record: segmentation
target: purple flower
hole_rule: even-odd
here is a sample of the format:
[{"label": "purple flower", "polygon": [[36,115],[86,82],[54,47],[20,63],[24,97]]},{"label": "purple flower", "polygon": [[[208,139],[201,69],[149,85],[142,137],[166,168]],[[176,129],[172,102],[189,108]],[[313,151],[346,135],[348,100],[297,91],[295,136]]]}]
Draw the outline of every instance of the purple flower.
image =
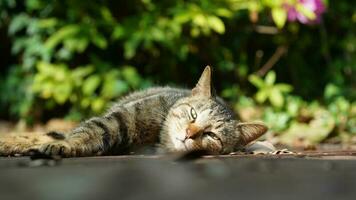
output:
[{"label": "purple flower", "polygon": [[[321,15],[325,12],[326,8],[322,0],[297,0],[295,4],[285,3],[284,6],[286,10],[287,8],[288,17],[288,21],[299,21],[300,23],[307,24],[312,24],[319,23],[321,18]],[[305,15],[306,14],[300,11],[301,7],[307,11],[312,13],[316,16],[313,18],[309,17]]]}]

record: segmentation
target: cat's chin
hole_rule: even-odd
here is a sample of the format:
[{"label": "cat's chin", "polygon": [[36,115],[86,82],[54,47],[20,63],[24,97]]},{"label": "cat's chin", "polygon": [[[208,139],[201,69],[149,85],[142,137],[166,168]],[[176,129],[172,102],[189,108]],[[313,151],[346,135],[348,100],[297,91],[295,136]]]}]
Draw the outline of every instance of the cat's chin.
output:
[{"label": "cat's chin", "polygon": [[195,151],[201,149],[194,143],[196,142],[192,139],[185,139],[187,140],[182,141],[184,140],[179,140],[179,141],[181,145],[179,149],[176,150],[179,151]]},{"label": "cat's chin", "polygon": [[182,140],[177,137],[173,138],[172,137],[172,141],[175,151],[185,151],[187,150],[186,146],[184,142],[184,140]]},{"label": "cat's chin", "polygon": [[190,139],[186,139],[188,140],[185,140],[184,145],[185,143],[185,147],[187,151],[192,151],[196,150],[196,148],[194,144],[194,140]]}]

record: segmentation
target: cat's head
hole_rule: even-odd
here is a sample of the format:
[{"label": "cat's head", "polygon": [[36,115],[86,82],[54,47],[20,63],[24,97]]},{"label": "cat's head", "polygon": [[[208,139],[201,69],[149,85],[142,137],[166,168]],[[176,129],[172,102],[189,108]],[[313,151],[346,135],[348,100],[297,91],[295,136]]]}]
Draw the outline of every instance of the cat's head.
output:
[{"label": "cat's head", "polygon": [[172,107],[169,112],[165,122],[164,128],[166,132],[165,140],[168,140],[167,148],[172,151],[180,151],[205,150],[215,154],[222,154],[231,152],[242,147],[261,136],[267,131],[267,127],[261,123],[242,123],[237,120],[233,112],[220,98],[215,95],[211,82],[211,68],[207,66],[201,76],[196,86],[192,90],[190,96],[178,100]]}]

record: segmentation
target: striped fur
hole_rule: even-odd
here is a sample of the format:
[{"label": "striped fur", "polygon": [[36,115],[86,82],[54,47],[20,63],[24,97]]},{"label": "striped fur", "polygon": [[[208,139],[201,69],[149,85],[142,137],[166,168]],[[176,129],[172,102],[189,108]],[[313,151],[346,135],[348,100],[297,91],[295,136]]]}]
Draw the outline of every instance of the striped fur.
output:
[{"label": "striped fur", "polygon": [[234,114],[220,98],[215,96],[211,86],[211,68],[207,66],[193,91],[168,87],[158,87],[136,92],[129,95],[118,101],[107,113],[100,117],[94,117],[82,123],[76,128],[65,134],[54,132],[50,132],[41,136],[36,136],[32,139],[0,138],[0,155],[27,154],[32,148],[49,155],[60,155],[65,157],[124,154],[148,145],[157,145],[167,151],[175,151],[206,150],[212,153],[228,153],[240,148],[266,132],[267,128],[261,123],[239,123]]}]

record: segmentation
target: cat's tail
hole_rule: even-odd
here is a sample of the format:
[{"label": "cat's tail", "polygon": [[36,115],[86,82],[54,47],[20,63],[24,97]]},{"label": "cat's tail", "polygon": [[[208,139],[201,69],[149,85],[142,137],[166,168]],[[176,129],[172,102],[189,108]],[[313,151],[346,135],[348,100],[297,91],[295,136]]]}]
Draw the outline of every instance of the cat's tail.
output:
[{"label": "cat's tail", "polygon": [[40,145],[57,140],[62,140],[66,138],[66,135],[62,133],[54,132],[49,132],[45,134],[34,133],[18,134],[11,134],[5,135],[0,137],[0,156],[4,156],[29,155],[32,149],[33,150],[37,150]]}]

